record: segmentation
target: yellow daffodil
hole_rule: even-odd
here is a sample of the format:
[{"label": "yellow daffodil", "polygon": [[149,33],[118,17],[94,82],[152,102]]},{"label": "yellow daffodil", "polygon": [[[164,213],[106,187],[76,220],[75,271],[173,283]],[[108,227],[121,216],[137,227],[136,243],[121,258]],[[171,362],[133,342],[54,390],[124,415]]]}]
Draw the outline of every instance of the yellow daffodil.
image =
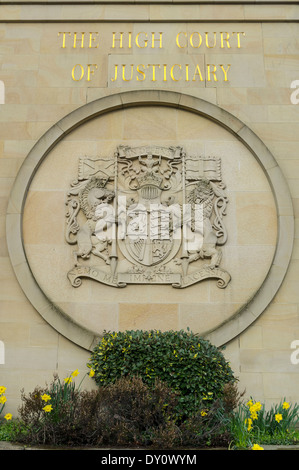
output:
[{"label": "yellow daffodil", "polygon": [[291,406],[290,405],[288,402],[284,402],[282,406],[283,406],[283,409],[287,409]]},{"label": "yellow daffodil", "polygon": [[1,396],[0,397],[0,404],[4,404],[6,401],[7,400],[5,396],[3,395]]},{"label": "yellow daffodil", "polygon": [[47,406],[43,407],[43,410],[48,413],[49,412],[51,412],[53,408],[52,409],[52,405],[45,405]]},{"label": "yellow daffodil", "polygon": [[252,428],[252,422],[253,422],[251,418],[249,418],[245,420],[245,425],[247,425],[247,429],[249,432]]},{"label": "yellow daffodil", "polygon": [[263,450],[265,449],[257,444],[255,444],[252,446],[252,450]]},{"label": "yellow daffodil", "polygon": [[75,377],[80,374],[79,373],[78,369],[77,368],[75,371],[73,371],[71,375],[73,376],[71,377]]},{"label": "yellow daffodil", "polygon": [[45,394],[41,396],[42,400],[46,402],[50,400],[51,400],[51,399],[50,395],[46,394]]},{"label": "yellow daffodil", "polygon": [[64,379],[64,381],[67,385],[68,384],[72,382],[72,377],[68,377]]},{"label": "yellow daffodil", "polygon": [[12,414],[11,413],[7,413],[4,417],[7,421],[12,419]]},{"label": "yellow daffodil", "polygon": [[0,386],[0,395],[1,395],[6,391],[6,387],[2,386]]},{"label": "yellow daffodil", "polygon": [[247,405],[249,406],[249,410],[251,414],[251,419],[253,420],[257,420],[258,418],[258,411],[260,411],[262,406],[260,402],[257,402],[253,404],[251,400]]},{"label": "yellow daffodil", "polygon": [[278,412],[275,416],[275,419],[278,423],[283,419],[281,414],[279,413]]},{"label": "yellow daffodil", "polygon": [[249,407],[250,411],[251,412],[255,412],[260,411],[262,406],[260,402],[257,402],[253,404]]},{"label": "yellow daffodil", "polygon": [[89,377],[93,377],[95,374],[95,372],[92,368],[89,373]]},{"label": "yellow daffodil", "polygon": [[206,416],[207,414],[208,413],[204,410],[201,411],[201,416]]}]

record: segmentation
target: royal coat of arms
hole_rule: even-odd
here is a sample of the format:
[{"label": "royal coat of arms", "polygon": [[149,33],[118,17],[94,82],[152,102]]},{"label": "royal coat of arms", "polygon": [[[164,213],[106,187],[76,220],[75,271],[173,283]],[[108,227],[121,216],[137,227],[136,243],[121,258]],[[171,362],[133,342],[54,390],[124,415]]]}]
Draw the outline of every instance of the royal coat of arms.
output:
[{"label": "royal coat of arms", "polygon": [[182,147],[143,146],[134,148],[120,145],[112,157],[80,158],[78,164],[78,178],[72,183],[67,195],[66,230],[66,241],[73,246],[74,266],[68,273],[68,278],[74,287],[80,286],[83,278],[89,278],[114,287],[124,287],[130,284],[168,284],[176,288],[184,288],[206,279],[215,279],[219,288],[226,287],[231,278],[228,272],[220,267],[222,256],[221,246],[226,243],[227,233],[223,221],[228,201],[221,173],[221,159],[216,157],[188,156]]}]

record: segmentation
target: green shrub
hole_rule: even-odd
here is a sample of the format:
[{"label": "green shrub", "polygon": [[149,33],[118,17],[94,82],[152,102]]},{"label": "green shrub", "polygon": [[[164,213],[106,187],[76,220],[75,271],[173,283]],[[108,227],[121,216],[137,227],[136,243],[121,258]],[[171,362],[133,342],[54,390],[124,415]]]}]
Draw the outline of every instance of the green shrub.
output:
[{"label": "green shrub", "polygon": [[0,422],[0,441],[9,441],[13,442],[18,440],[18,439],[22,434],[26,436],[27,432],[26,428],[24,425],[21,420],[16,419]]},{"label": "green shrub", "polygon": [[98,443],[109,445],[140,445],[144,446],[151,445],[155,441],[155,437],[157,433],[168,430],[170,423],[172,423],[178,398],[177,394],[170,389],[167,385],[156,379],[155,388],[151,388],[143,382],[141,378],[137,377],[122,377],[112,384],[99,388],[98,395],[98,406],[93,418],[96,422],[94,427],[100,431]]},{"label": "green shrub", "polygon": [[[22,425],[22,433],[17,434],[17,440],[30,444],[81,446],[121,445],[147,445],[153,442],[157,433],[162,432],[169,424],[173,418],[174,410],[177,403],[177,394],[158,380],[154,389],[149,387],[139,378],[121,378],[114,383],[91,391],[80,391],[69,383],[64,386],[56,375],[53,383],[48,387],[43,388],[37,387],[28,394],[22,393],[22,405],[20,409],[20,417]],[[52,397],[46,402],[52,405],[45,405],[45,397]]]},{"label": "green shrub", "polygon": [[[23,441],[27,441],[31,443],[43,444],[47,443],[56,444],[71,444],[74,437],[74,430],[76,430],[76,418],[81,415],[82,393],[80,390],[81,384],[87,374],[85,374],[78,387],[73,380],[80,373],[76,369],[70,376],[61,381],[58,375],[54,373],[54,379],[49,386],[42,387],[37,386],[31,393],[25,394],[23,389],[21,395],[22,404],[19,409],[19,413],[22,424],[27,431],[24,435],[20,436]],[[81,417],[79,421],[81,424]]]},{"label": "green shrub", "polygon": [[180,416],[190,416],[200,408],[202,400],[206,400],[207,405],[222,396],[225,384],[236,381],[231,368],[220,350],[208,341],[189,331],[138,331],[133,331],[105,333],[102,339],[93,351],[89,365],[95,372],[94,378],[99,386],[110,384],[122,377],[129,376],[139,376],[148,385],[153,388],[157,379],[165,383],[172,389],[180,393],[178,412]]},{"label": "green shrub", "polygon": [[[56,375],[52,384],[44,388],[37,387],[29,394],[22,393],[22,405],[20,409],[20,422],[12,429],[6,428],[6,435],[15,437],[16,441],[31,445],[82,446],[96,447],[107,446],[121,446],[132,447],[137,446],[159,448],[173,448],[182,446],[199,447],[210,445],[228,445],[231,439],[227,431],[227,425],[232,409],[235,405],[236,395],[234,386],[229,384],[224,387],[223,397],[213,401],[208,410],[206,401],[202,401],[200,410],[180,423],[177,419],[176,412],[180,393],[172,390],[168,385],[156,379],[154,387],[145,384],[140,377],[122,377],[114,382],[91,391],[81,391],[69,384],[63,385]],[[62,398],[62,391],[67,399]]]},{"label": "green shrub", "polygon": [[[20,439],[31,444],[64,444],[68,445],[72,440],[72,430],[76,413],[80,406],[80,393],[75,390],[73,393],[68,393],[68,399],[62,399],[60,391],[56,396],[53,392],[59,388],[59,380],[56,376],[50,387],[46,387],[42,388],[38,386],[31,392],[27,394],[22,391],[21,399],[23,403],[19,409],[20,418],[27,431],[26,435],[20,436]],[[43,401],[46,396],[52,397],[50,402]]]}]

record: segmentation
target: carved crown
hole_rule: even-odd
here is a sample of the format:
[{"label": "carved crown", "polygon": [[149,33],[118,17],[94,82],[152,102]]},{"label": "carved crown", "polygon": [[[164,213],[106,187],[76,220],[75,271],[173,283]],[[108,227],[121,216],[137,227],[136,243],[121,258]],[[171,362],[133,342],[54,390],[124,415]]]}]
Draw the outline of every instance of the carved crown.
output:
[{"label": "carved crown", "polygon": [[163,177],[159,175],[154,173],[150,173],[150,174],[143,175],[136,178],[138,183],[139,188],[141,188],[145,186],[152,186],[162,189],[163,181]]}]

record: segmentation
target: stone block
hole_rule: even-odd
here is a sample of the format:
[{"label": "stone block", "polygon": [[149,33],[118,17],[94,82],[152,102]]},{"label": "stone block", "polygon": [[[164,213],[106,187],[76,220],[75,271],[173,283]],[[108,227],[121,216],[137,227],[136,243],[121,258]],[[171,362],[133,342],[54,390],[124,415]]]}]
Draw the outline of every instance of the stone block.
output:
[{"label": "stone block", "polygon": [[175,304],[155,304],[151,303],[145,304],[123,303],[119,305],[119,331],[134,329],[148,330],[155,329],[163,331],[172,330],[178,330],[178,306]]}]

